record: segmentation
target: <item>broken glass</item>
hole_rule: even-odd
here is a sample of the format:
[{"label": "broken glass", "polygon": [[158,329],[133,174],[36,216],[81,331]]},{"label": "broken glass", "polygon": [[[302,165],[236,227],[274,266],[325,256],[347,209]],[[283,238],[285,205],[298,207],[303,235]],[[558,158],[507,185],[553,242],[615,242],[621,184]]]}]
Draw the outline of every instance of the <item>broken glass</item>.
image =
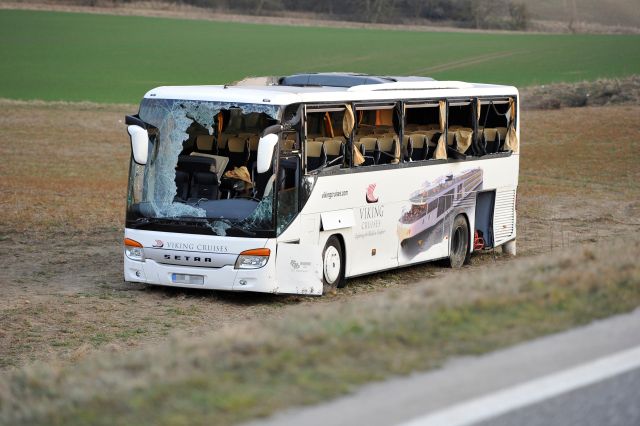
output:
[{"label": "broken glass", "polygon": [[[217,114],[223,110],[238,109],[244,114],[261,113],[275,120],[279,118],[281,107],[275,105],[253,104],[241,104],[225,102],[193,101],[157,99],[144,99],[140,108],[139,115],[142,120],[157,129],[157,137],[150,142],[150,152],[149,159],[144,171],[142,195],[138,201],[137,209],[138,213],[151,218],[199,218],[222,219],[225,215],[211,216],[212,211],[221,213],[225,210],[223,206],[227,200],[214,200],[220,208],[206,208],[199,206],[203,203],[190,204],[176,197],[177,193],[176,180],[176,167],[185,142],[189,139],[188,129],[195,122],[206,129],[209,134],[213,135]],[[244,219],[238,220],[232,225],[256,229],[272,229],[273,194],[257,203],[255,210]],[[217,235],[226,235],[226,231],[232,226],[227,220],[214,220],[208,227]],[[132,185],[140,185],[140,179]]]}]

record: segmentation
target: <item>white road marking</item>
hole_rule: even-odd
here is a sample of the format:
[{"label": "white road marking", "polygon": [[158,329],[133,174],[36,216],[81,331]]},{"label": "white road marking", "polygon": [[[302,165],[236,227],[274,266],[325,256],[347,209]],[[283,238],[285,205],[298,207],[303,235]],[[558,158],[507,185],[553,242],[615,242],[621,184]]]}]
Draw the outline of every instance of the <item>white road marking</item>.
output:
[{"label": "white road marking", "polygon": [[400,426],[464,426],[484,421],[524,407],[529,406],[574,390],[594,384],[604,380],[633,370],[640,367],[640,346],[556,373],[484,396],[479,398],[470,400],[411,420]]}]

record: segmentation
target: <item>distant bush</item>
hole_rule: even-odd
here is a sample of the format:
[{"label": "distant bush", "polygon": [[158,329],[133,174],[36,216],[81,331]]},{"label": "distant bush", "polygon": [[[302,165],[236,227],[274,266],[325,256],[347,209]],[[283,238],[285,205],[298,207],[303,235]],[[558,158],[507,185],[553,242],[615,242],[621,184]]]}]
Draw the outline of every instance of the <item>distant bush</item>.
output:
[{"label": "distant bush", "polygon": [[[158,0],[166,3],[185,4],[222,11],[254,15],[280,15],[288,12],[313,14],[334,19],[365,22],[403,23],[408,21],[425,20],[435,22],[444,22],[456,25],[481,29],[490,28],[523,30],[527,28],[530,20],[527,5],[518,1],[506,0],[328,0],[321,2],[313,0]],[[91,6],[105,6],[139,2],[143,0],[63,0],[64,3]]]},{"label": "distant bush", "polygon": [[558,109],[564,107],[573,107],[596,106],[623,104],[640,104],[640,76],[633,76],[623,79],[602,79],[591,82],[569,83],[561,83],[521,89],[522,103],[523,107],[529,109]]}]

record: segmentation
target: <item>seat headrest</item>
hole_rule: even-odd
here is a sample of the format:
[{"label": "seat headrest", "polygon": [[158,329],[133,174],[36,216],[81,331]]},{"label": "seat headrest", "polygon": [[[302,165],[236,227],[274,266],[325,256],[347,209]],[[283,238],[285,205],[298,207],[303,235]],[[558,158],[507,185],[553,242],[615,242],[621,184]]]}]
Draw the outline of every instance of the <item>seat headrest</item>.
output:
[{"label": "seat headrest", "polygon": [[196,146],[199,152],[200,151],[212,151],[213,147],[214,140],[214,136],[212,135],[198,135],[196,138]]},{"label": "seat headrest", "polygon": [[237,136],[233,134],[221,133],[218,137],[218,148],[222,149],[226,148],[228,139],[232,137],[236,137]]},{"label": "seat headrest", "polygon": [[323,142],[317,141],[308,141],[307,144],[307,157],[310,157],[317,158],[321,157],[322,152]]},{"label": "seat headrest", "polygon": [[496,129],[501,138],[501,140],[504,140],[506,137],[508,131],[507,127],[497,127]]},{"label": "seat headrest", "polygon": [[378,146],[380,151],[390,152],[393,150],[394,142],[394,138],[392,137],[384,137],[378,139]]},{"label": "seat headrest", "polygon": [[248,137],[248,139],[251,152],[252,151],[257,151],[259,143],[259,136],[255,134],[253,134]]},{"label": "seat headrest", "polygon": [[447,134],[447,145],[453,145],[455,137],[455,131],[449,131]]},{"label": "seat headrest", "polygon": [[295,142],[296,141],[287,139],[283,141],[283,146],[285,150],[293,150],[295,143]]},{"label": "seat headrest", "polygon": [[484,136],[486,141],[495,141],[497,137],[498,133],[497,129],[493,128],[485,128],[483,131]]},{"label": "seat headrest", "polygon": [[377,138],[369,137],[364,137],[359,140],[360,144],[364,146],[367,150],[375,150],[376,142],[377,142]]},{"label": "seat headrest", "polygon": [[412,141],[413,148],[417,149],[421,149],[425,146],[426,136],[422,134],[414,134],[410,136],[410,137]]},{"label": "seat headrest", "polygon": [[230,137],[227,142],[228,150],[229,152],[240,153],[245,151],[246,145],[246,140],[240,137]]},{"label": "seat headrest", "polygon": [[342,145],[344,143],[339,140],[335,139],[330,139],[332,140],[325,141],[324,144],[325,151],[327,155],[341,155]]}]

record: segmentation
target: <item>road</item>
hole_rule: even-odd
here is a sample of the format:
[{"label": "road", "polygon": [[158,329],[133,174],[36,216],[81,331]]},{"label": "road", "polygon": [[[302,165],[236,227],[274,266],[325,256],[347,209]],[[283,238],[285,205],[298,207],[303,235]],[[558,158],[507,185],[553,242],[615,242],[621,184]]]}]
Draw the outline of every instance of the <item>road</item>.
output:
[{"label": "road", "polygon": [[548,426],[563,425],[640,425],[640,308],[634,312],[595,322],[589,325],[538,339],[485,355],[452,360],[438,370],[365,386],[353,394],[321,405],[285,411],[251,425],[350,425],[354,424],[420,426],[443,425],[521,425],[525,426],[542,425]]}]

